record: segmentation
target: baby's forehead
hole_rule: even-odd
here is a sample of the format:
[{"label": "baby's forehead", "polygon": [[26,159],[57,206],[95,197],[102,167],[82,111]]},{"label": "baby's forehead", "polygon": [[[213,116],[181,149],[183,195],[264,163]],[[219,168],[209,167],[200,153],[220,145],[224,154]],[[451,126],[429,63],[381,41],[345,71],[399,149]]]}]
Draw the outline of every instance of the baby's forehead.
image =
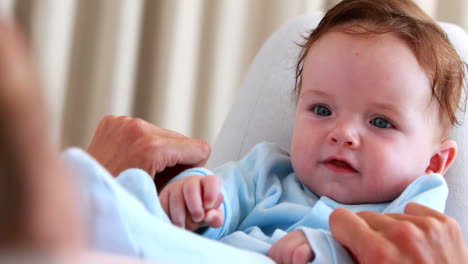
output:
[{"label": "baby's forehead", "polygon": [[316,46],[326,46],[339,44],[346,45],[346,50],[362,47],[363,48],[378,48],[385,44],[406,49],[410,51],[411,55],[415,56],[412,48],[404,38],[393,32],[388,32],[378,33],[369,31],[355,25],[350,28],[345,26],[337,26],[325,31],[311,46],[311,50]]},{"label": "baby's forehead", "polygon": [[406,112],[423,116],[429,123],[437,123],[439,119],[438,101],[432,94],[431,81],[427,73],[420,65],[412,50],[404,41],[394,34],[384,34],[368,37],[351,35],[342,31],[334,31],[326,34],[311,48],[305,58],[302,76],[301,94],[306,89],[317,89],[340,96],[347,100],[356,100],[362,97],[367,97],[366,102],[376,105],[385,105],[391,107],[411,110]]},{"label": "baby's forehead", "polygon": [[[367,38],[354,36],[341,32],[331,32],[325,35],[315,44],[311,48],[306,55],[303,68],[304,72],[303,79],[309,78],[316,81],[345,84],[346,86],[361,85],[365,85],[377,87],[390,87],[394,86],[394,89],[412,90],[416,87],[416,92],[421,92],[417,87],[422,86],[427,87],[429,90],[431,86],[429,77],[421,66],[410,48],[402,41],[391,35],[381,35],[374,37]],[[342,80],[346,79],[347,83]]]}]

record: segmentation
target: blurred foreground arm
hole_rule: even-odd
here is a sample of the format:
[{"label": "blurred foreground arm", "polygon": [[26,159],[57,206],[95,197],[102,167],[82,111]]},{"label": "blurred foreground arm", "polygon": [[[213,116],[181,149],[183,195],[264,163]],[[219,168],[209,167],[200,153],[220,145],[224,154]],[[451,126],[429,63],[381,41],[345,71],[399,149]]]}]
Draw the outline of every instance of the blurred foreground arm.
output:
[{"label": "blurred foreground arm", "polygon": [[71,177],[60,159],[60,151],[51,143],[46,110],[38,77],[34,62],[24,39],[16,27],[0,23],[0,190],[0,263],[54,263],[79,264],[83,263],[142,264],[147,262],[122,257],[88,251],[86,228],[79,213],[77,198]]},{"label": "blurred foreground arm", "polygon": [[358,263],[381,263],[384,259],[386,263],[468,263],[468,251],[464,243],[461,230],[457,222],[452,218],[425,206],[414,203],[410,203],[406,206],[404,214],[381,214],[373,212],[362,212],[355,214],[346,209],[337,209],[330,215],[330,225],[331,231],[336,240],[350,251]]},{"label": "blurred foreground arm", "polygon": [[83,244],[83,234],[76,209],[75,198],[67,171],[61,163],[59,157],[59,150],[55,148],[51,142],[46,113],[46,109],[42,96],[39,81],[34,62],[23,37],[15,26],[0,23],[0,157],[0,247],[5,248],[17,247],[42,251],[77,248]]}]

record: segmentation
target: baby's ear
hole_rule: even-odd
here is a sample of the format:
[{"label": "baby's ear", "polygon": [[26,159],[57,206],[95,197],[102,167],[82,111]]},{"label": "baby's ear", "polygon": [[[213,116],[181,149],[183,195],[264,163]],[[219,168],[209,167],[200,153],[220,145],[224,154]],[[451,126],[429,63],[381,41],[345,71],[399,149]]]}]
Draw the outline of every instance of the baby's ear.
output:
[{"label": "baby's ear", "polygon": [[439,146],[436,153],[432,155],[429,165],[426,169],[426,174],[433,173],[437,173],[444,174],[447,170],[453,163],[456,157],[458,148],[456,142],[452,140],[444,140]]}]

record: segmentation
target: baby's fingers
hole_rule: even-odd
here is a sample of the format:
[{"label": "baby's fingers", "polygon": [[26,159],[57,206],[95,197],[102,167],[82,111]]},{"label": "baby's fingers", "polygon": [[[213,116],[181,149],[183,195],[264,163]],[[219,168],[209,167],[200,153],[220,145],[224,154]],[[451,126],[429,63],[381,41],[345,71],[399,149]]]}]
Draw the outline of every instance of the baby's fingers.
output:
[{"label": "baby's fingers", "polygon": [[219,197],[221,186],[221,182],[219,178],[217,176],[213,175],[207,175],[201,180],[202,184],[201,183],[203,190],[203,205],[205,210],[213,209],[214,208],[218,207],[220,203],[218,205],[215,203],[219,202]]},{"label": "baby's fingers", "polygon": [[314,253],[311,249],[308,243],[303,243],[295,248],[292,255],[292,262],[290,263],[299,264],[305,264],[313,260],[314,258]]},{"label": "baby's fingers", "polygon": [[277,263],[308,263],[314,259],[314,253],[309,244],[307,239],[304,234],[301,230],[297,230],[289,233],[272,245],[267,255]]},{"label": "baby's fingers", "polygon": [[201,185],[201,178],[195,178],[194,180],[188,181],[184,183],[183,188],[183,194],[187,208],[187,209],[191,215],[193,222],[199,223],[203,220],[204,216],[204,211],[202,201],[201,192],[202,194]]},{"label": "baby's fingers", "polygon": [[170,191],[172,192],[169,192],[169,216],[173,224],[183,228],[185,228],[186,212],[186,208],[184,199],[182,191],[182,188],[178,188],[176,189]]},{"label": "baby's fingers", "polygon": [[206,212],[205,221],[204,219],[205,224],[214,228],[217,228],[222,226],[224,222],[224,215],[221,209],[219,208],[215,209],[211,209]]}]

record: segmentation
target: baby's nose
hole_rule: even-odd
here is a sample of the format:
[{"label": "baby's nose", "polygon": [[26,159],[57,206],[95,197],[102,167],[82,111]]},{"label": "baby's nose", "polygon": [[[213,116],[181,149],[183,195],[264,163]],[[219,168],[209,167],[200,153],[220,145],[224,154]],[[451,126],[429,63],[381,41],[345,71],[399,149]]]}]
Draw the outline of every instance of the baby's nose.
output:
[{"label": "baby's nose", "polygon": [[348,127],[341,127],[333,130],[329,135],[328,139],[329,143],[334,144],[339,144],[344,146],[345,147],[355,148],[359,147],[360,142],[359,141],[358,136]]}]

